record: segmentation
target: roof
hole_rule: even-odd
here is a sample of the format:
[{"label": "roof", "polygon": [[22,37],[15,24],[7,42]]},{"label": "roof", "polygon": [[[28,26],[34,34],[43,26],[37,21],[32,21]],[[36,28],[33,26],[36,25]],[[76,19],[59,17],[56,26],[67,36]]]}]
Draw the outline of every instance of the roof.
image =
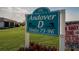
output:
[{"label": "roof", "polygon": [[79,24],[79,21],[70,21],[65,23],[67,24],[65,25],[75,24]]},{"label": "roof", "polygon": [[6,18],[0,17],[0,22],[17,22],[13,20],[11,20]]}]

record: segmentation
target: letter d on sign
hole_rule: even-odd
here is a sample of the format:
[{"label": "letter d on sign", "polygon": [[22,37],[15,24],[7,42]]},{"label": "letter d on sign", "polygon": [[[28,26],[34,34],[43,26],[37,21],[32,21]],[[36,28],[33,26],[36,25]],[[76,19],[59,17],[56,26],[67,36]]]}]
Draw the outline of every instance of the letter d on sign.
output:
[{"label": "letter d on sign", "polygon": [[39,21],[38,24],[38,28],[42,28],[44,24],[44,22],[43,21]]}]

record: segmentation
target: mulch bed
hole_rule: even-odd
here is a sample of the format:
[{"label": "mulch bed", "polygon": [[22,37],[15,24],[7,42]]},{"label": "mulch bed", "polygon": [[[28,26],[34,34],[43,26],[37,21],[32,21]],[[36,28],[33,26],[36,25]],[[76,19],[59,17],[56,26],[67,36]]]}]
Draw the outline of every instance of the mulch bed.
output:
[{"label": "mulch bed", "polygon": [[17,50],[20,51],[58,51],[58,50],[55,46],[51,47],[47,47],[42,45],[31,43],[30,44],[29,48],[25,48],[23,47]]}]

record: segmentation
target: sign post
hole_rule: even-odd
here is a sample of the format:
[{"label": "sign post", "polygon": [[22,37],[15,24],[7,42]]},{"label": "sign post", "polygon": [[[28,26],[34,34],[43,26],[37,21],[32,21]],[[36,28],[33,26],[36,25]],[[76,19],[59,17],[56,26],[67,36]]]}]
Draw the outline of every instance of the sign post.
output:
[{"label": "sign post", "polygon": [[64,51],[65,49],[65,10],[60,10],[60,37],[59,42],[60,40],[59,45],[59,49],[60,51]]},{"label": "sign post", "polygon": [[[25,48],[29,48],[29,42],[30,34],[26,31],[25,33]],[[25,21],[26,24],[25,29],[26,30],[27,28],[27,22]],[[27,19],[26,18],[26,20],[27,20]]]}]

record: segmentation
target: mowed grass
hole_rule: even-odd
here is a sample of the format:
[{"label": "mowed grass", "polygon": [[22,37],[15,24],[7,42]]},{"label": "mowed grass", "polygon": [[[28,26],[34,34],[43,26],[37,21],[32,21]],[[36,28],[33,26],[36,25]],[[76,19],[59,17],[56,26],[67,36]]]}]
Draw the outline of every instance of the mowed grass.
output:
[{"label": "mowed grass", "polygon": [[[15,51],[22,47],[24,47],[25,36],[25,32],[24,27],[19,27],[15,28],[11,28],[0,30],[0,51]],[[43,45],[48,46],[52,46],[50,47],[55,46],[58,48],[59,46],[59,36],[53,36],[38,34],[34,34],[30,33],[30,41],[34,43]]]},{"label": "mowed grass", "polygon": [[59,36],[52,36],[39,34],[33,34],[31,33],[30,37],[30,41],[37,44],[48,46],[52,47],[55,46],[58,48],[59,48]]},{"label": "mowed grass", "polygon": [[4,29],[0,30],[0,51],[15,51],[22,47],[24,47],[24,42],[25,36],[24,32],[25,34],[24,29],[23,27],[18,27],[16,28],[12,28]]}]

